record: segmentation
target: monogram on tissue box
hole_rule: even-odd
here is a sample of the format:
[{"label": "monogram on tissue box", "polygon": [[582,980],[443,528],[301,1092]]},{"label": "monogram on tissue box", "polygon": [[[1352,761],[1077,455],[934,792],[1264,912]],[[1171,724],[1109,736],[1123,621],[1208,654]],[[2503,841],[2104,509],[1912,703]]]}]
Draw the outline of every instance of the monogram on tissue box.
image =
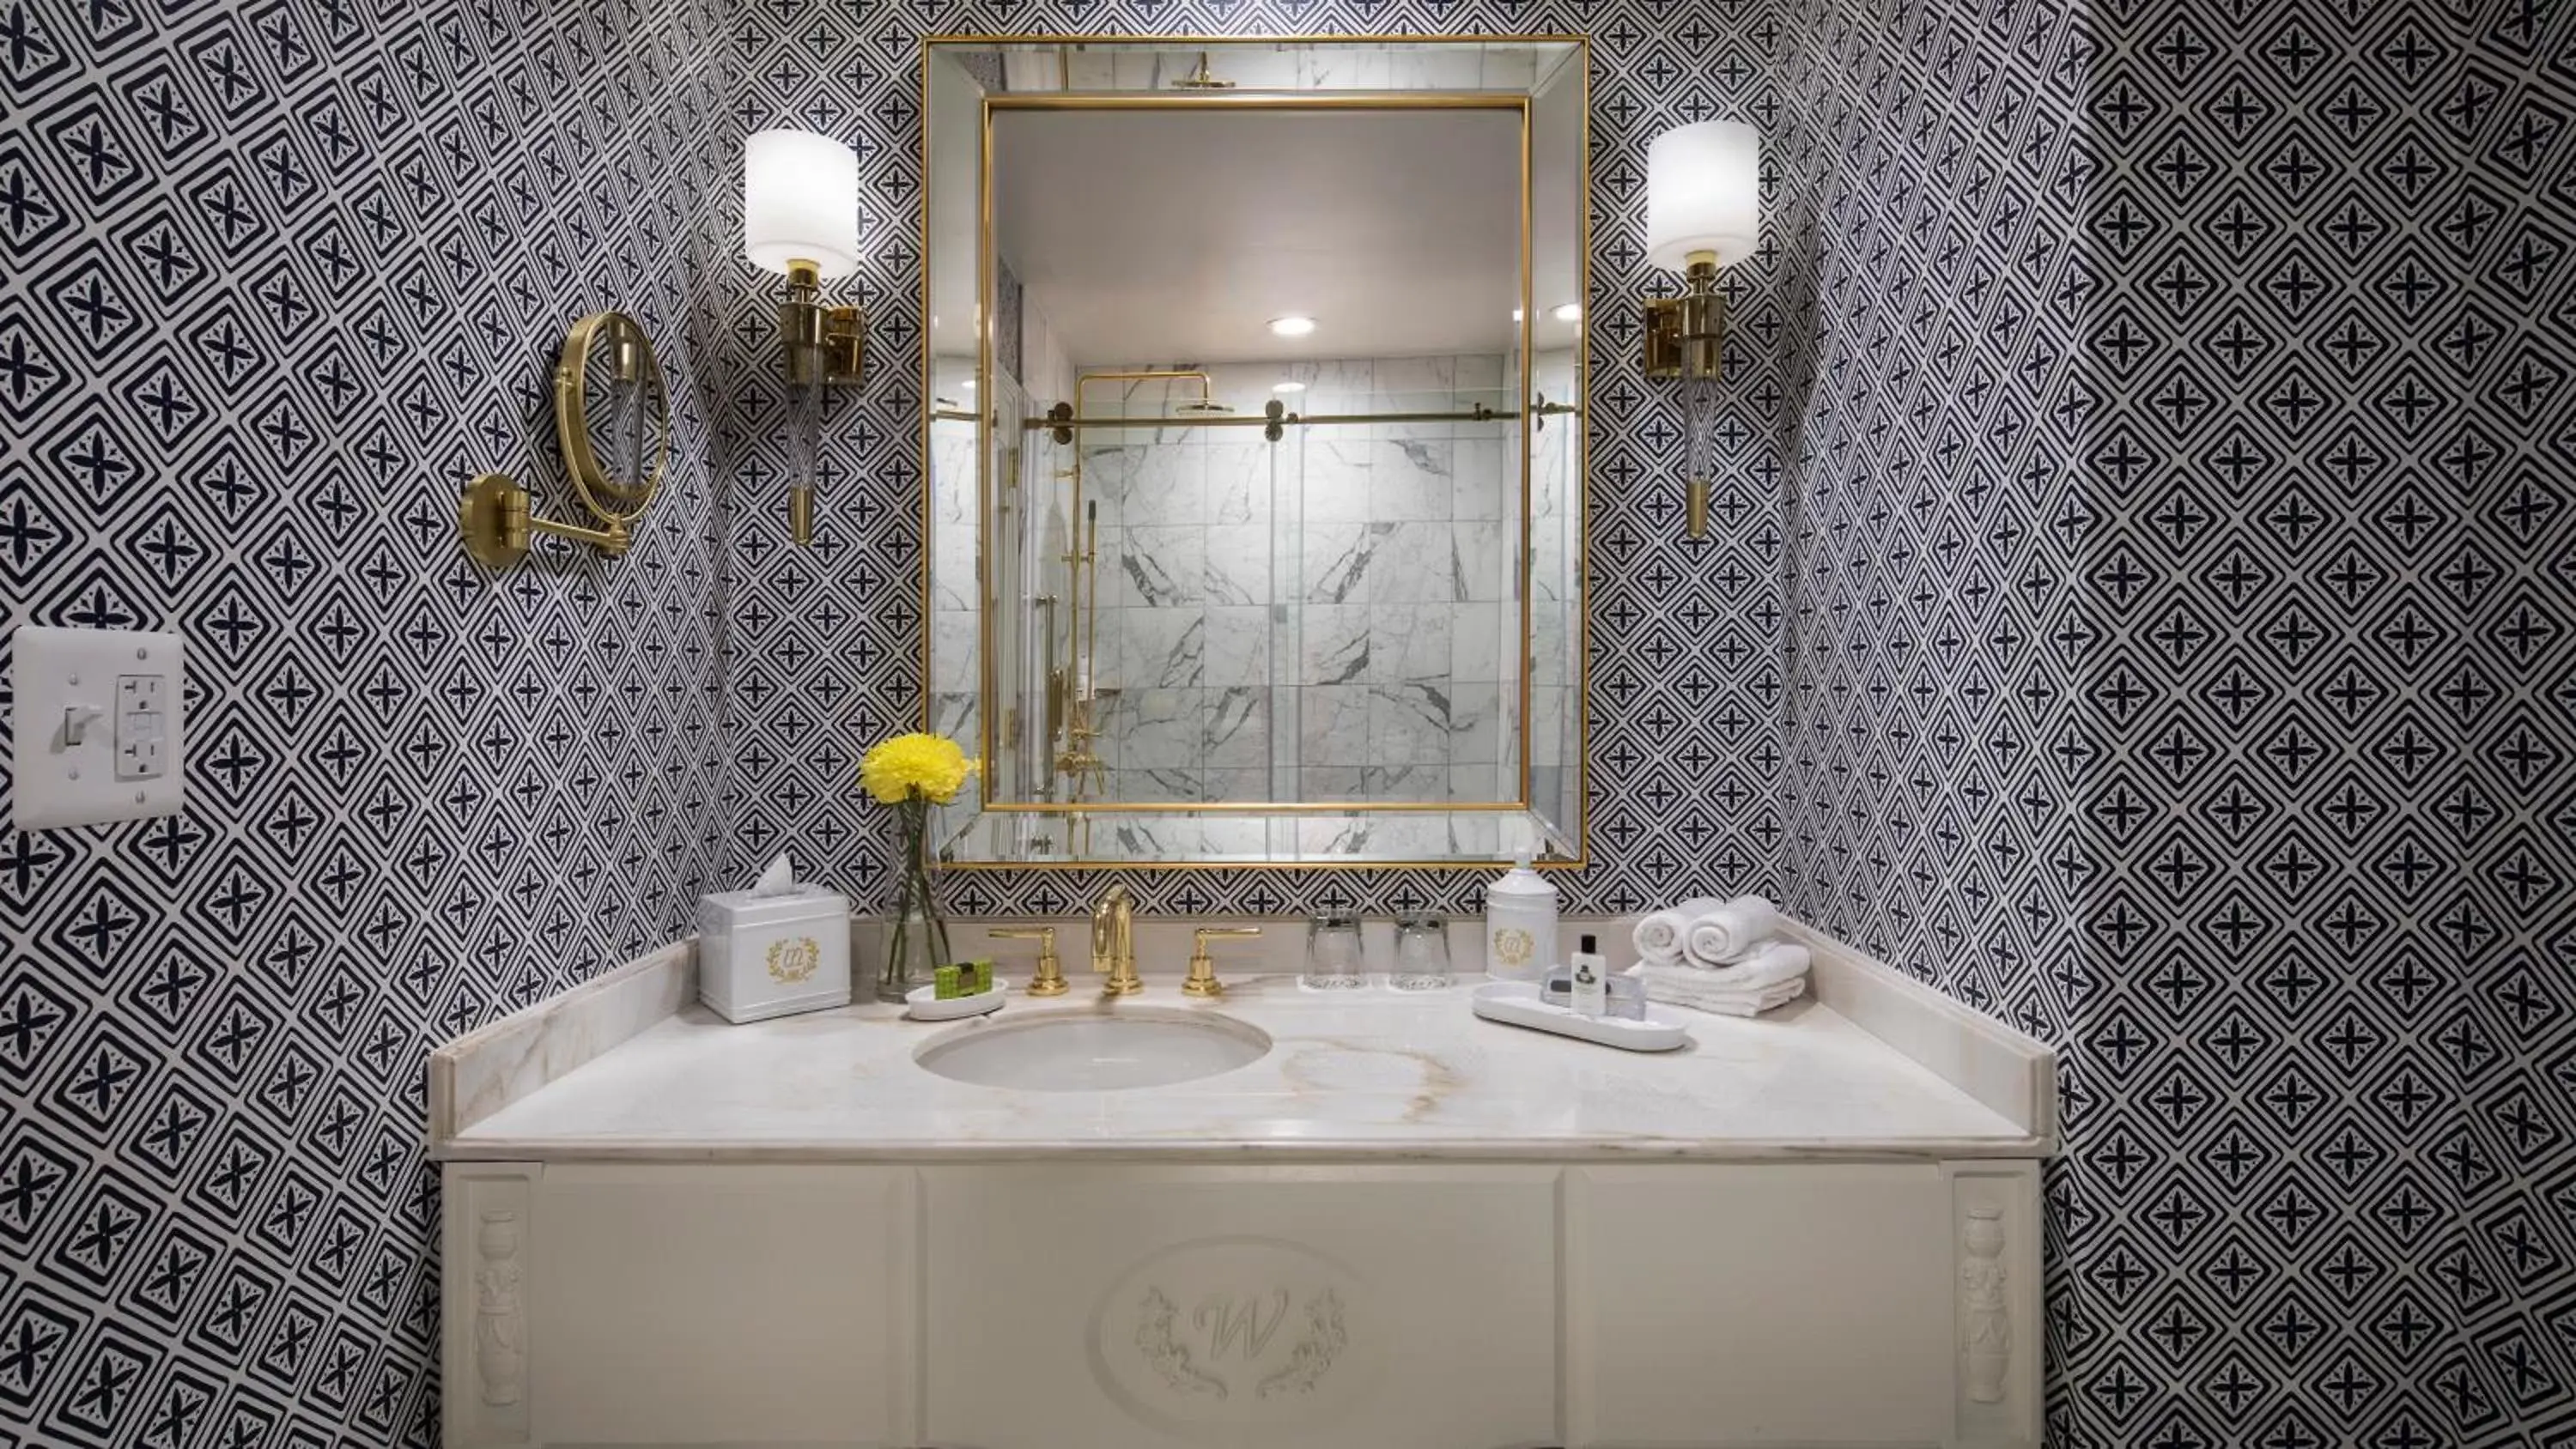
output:
[{"label": "monogram on tissue box", "polygon": [[845,896],[811,885],[798,885],[783,893],[759,894],[749,890],[702,895],[700,913],[699,986],[702,1003],[729,1021],[737,1023],[848,1005],[852,998],[849,903]]}]

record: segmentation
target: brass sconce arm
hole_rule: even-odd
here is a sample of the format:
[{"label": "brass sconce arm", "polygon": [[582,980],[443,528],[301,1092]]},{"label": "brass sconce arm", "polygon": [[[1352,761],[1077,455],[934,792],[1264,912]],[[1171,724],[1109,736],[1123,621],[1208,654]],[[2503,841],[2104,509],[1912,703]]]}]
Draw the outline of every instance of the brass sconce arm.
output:
[{"label": "brass sconce arm", "polygon": [[[821,280],[819,264],[799,258],[787,264],[787,296],[776,304],[776,319],[781,345],[783,374],[792,389],[856,387],[862,380],[864,359],[863,316],[857,307],[826,307],[819,302]],[[820,398],[800,398],[790,425],[801,434],[790,441],[799,465],[789,490],[789,527],[791,540],[800,547],[811,543],[814,501],[813,462],[818,443]]]},{"label": "brass sconce arm", "polygon": [[[1682,296],[1646,300],[1644,307],[1644,369],[1648,378],[1680,381],[1686,389],[1686,431],[1695,436],[1708,422],[1700,415],[1723,370],[1725,299],[1717,284],[1718,263],[1714,253],[1695,253],[1689,258]],[[1686,502],[1686,529],[1691,538],[1706,536],[1711,484],[1706,466],[1693,466],[1688,472]]]}]

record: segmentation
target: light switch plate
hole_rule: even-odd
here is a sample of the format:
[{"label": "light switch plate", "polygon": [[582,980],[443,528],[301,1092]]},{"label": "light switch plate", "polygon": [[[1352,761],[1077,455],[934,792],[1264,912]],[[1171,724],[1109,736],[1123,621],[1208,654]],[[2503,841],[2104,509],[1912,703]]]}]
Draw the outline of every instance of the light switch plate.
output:
[{"label": "light switch plate", "polygon": [[181,709],[184,650],[182,636],[172,633],[23,626],[13,633],[13,825],[22,831],[176,814],[184,807]]}]

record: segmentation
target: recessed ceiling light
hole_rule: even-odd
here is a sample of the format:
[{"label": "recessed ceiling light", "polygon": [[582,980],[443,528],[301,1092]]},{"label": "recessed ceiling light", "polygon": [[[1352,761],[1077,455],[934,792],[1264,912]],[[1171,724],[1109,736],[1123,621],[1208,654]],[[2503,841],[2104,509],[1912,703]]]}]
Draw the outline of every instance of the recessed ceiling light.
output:
[{"label": "recessed ceiling light", "polygon": [[1583,312],[1579,303],[1570,302],[1554,308],[1550,315],[1557,321],[1569,323],[1579,321]]},{"label": "recessed ceiling light", "polygon": [[1317,324],[1310,316],[1290,315],[1272,319],[1267,325],[1272,334],[1285,338],[1303,337],[1314,332]]},{"label": "recessed ceiling light", "polygon": [[1271,390],[1275,393],[1290,394],[1305,391],[1306,384],[1292,380],[1275,383]]}]

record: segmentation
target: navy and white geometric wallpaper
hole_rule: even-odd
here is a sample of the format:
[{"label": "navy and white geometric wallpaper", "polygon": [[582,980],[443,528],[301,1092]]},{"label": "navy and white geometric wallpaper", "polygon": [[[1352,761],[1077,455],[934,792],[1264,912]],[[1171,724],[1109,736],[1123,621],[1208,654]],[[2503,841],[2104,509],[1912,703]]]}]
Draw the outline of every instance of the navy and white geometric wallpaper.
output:
[{"label": "navy and white geometric wallpaper", "polygon": [[[177,820],[8,838],[0,863],[0,1444],[433,1443],[436,1186],[418,1147],[427,1046],[689,929],[695,894],[783,845],[863,897],[881,884],[884,821],[849,788],[858,750],[912,720],[917,679],[917,41],[924,32],[1585,32],[1594,40],[1594,866],[1562,881],[1582,907],[1618,910],[1695,889],[1755,889],[2062,1048],[2070,1156],[2050,1171],[2050,1438],[2060,1446],[2569,1444],[2576,1429],[2576,403],[2576,6],[2529,0],[1790,0],[1271,4],[613,0],[580,7],[330,0],[167,14],[111,0],[0,0],[0,607],[9,622],[139,622],[191,635],[191,809]],[[1680,538],[1675,413],[1634,368],[1644,145],[1663,126],[1707,115],[1755,121],[1769,150],[1765,248],[1731,270],[1730,456],[1711,542]],[[817,548],[788,549],[766,278],[739,259],[739,136],[778,123],[834,133],[861,151],[873,379],[833,409]],[[452,544],[453,486],[500,465],[562,506],[542,383],[564,325],[602,305],[644,317],[675,387],[674,475],[633,554],[484,574]],[[1131,877],[1152,908],[1287,911],[1323,899],[1464,906],[1479,875],[1260,873]],[[961,906],[1057,908],[1099,876],[964,876]]]},{"label": "navy and white geometric wallpaper", "polygon": [[2506,3],[1958,5],[1917,0],[1804,0],[1789,7],[1783,282],[1799,332],[1789,364],[1785,890],[1799,912],[2063,1048],[2070,1155],[2051,1170],[2050,1439],[2065,1444],[2563,1444],[2576,1437],[2576,853],[2576,573],[2576,410],[2566,381],[2576,323],[2575,7]]},{"label": "navy and white geometric wallpaper", "polygon": [[2070,1326],[2076,1419],[2095,1437],[2130,1442],[2569,1443],[2576,1427],[2576,715],[2576,471],[2576,266],[2576,7],[2521,1],[2093,5],[2081,246],[2087,256],[2081,449],[2070,506],[2081,513],[2080,836],[2069,854],[2080,947],[2068,985],[2084,1106],[2060,1216],[2089,1315]]},{"label": "navy and white geometric wallpaper", "polygon": [[[436,1173],[423,1157],[424,1053],[439,1041],[687,931],[719,858],[722,513],[701,353],[724,316],[706,281],[710,199],[736,205],[721,133],[723,11],[692,0],[577,6],[339,1],[194,7],[0,2],[0,621],[179,629],[188,637],[188,810],[156,822],[6,836],[0,867],[0,1444],[229,1446],[430,1443],[434,1402]],[[569,507],[551,441],[547,377],[568,324],[608,306],[644,321],[675,394],[668,486],[624,560],[562,549],[502,574],[469,563],[454,536],[459,485],[491,467],[518,475],[557,516]]]}]

